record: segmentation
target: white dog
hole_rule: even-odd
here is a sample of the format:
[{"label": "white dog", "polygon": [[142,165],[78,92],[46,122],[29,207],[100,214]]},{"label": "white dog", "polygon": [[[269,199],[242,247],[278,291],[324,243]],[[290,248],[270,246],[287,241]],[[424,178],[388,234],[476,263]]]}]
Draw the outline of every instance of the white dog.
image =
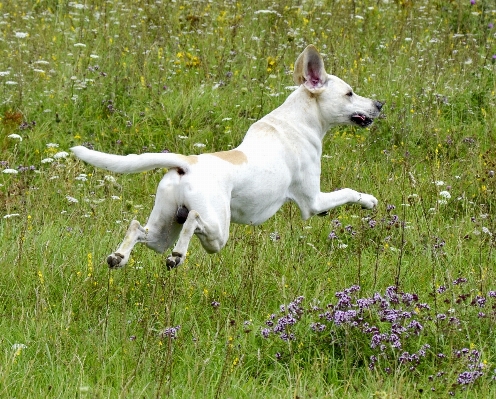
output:
[{"label": "white dog", "polygon": [[299,206],[303,220],[344,204],[354,203],[370,209],[377,205],[376,197],[346,188],[330,193],[320,192],[322,140],[329,128],[338,125],[369,126],[380,113],[382,103],[355,94],[349,85],[337,77],[326,73],[322,58],[314,46],[310,44],[296,60],[293,78],[298,87],[282,105],[251,126],[241,144],[235,150],[186,156],[172,153],[150,153],[122,156],[93,151],[79,145],[71,149],[77,157],[97,167],[120,173],[140,172],[156,168],[169,168],[158,186],[154,206],[147,224],[143,228],[137,220],[132,220],[121,246],[106,259],[111,268],[122,267],[127,263],[134,245],[140,241],[161,254],[177,242],[166,262],[168,268],[174,268],[183,262],[192,236],[196,234],[208,254],[220,251],[228,240],[230,223],[259,225],[273,215],[286,201],[293,201]]}]

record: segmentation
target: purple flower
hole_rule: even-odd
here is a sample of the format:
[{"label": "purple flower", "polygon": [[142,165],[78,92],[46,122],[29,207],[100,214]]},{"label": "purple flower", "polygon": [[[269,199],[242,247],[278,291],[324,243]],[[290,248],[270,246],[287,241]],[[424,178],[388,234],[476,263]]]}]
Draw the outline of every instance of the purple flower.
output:
[{"label": "purple flower", "polygon": [[315,332],[321,332],[325,330],[326,328],[327,327],[323,324],[319,323],[312,323],[310,326],[311,329]]},{"label": "purple flower", "polygon": [[476,3],[476,0],[470,0],[470,4],[473,5],[477,4]]},{"label": "purple flower", "polygon": [[211,302],[211,306],[214,308],[218,308],[220,305],[220,303],[214,300],[214,301]]},{"label": "purple flower", "polygon": [[262,328],[260,334],[261,332],[262,337],[266,339],[270,336],[271,330],[267,328]]},{"label": "purple flower", "polygon": [[399,302],[397,292],[397,287],[395,286],[390,286],[386,288],[385,295],[388,300],[392,303],[397,303]]},{"label": "purple flower", "polygon": [[389,339],[390,339],[391,344],[393,348],[398,349],[402,347],[401,342],[399,336],[395,334],[391,334]]},{"label": "purple flower", "polygon": [[467,281],[467,280],[468,279],[460,277],[462,278],[459,278],[453,281],[453,285],[458,285],[464,283],[468,282]]},{"label": "purple flower", "polygon": [[438,293],[440,294],[444,293],[447,289],[445,286],[440,286],[437,290]]},{"label": "purple flower", "polygon": [[344,323],[347,323],[351,321],[356,317],[357,313],[355,310],[349,310],[345,311],[337,310],[334,315],[334,322],[336,325],[340,325]]},{"label": "purple flower", "polygon": [[483,375],[483,373],[479,371],[466,371],[461,373],[460,373],[457,379],[458,384],[463,385],[468,385],[474,383],[477,379]]},{"label": "purple flower", "polygon": [[337,239],[338,237],[334,230],[328,235],[328,239],[333,240],[333,239]]},{"label": "purple flower", "polygon": [[362,310],[370,308],[374,303],[373,299],[367,298],[361,298],[356,301],[356,303],[361,311]]},{"label": "purple flower", "polygon": [[177,338],[177,334],[179,330],[182,327],[179,325],[175,327],[168,327],[163,330],[160,334],[161,337],[164,338],[168,337],[169,339],[173,340]]},{"label": "purple flower", "polygon": [[407,327],[410,329],[414,330],[414,332],[417,336],[419,334],[422,329],[423,331],[423,326],[417,321],[416,320],[412,320]]}]

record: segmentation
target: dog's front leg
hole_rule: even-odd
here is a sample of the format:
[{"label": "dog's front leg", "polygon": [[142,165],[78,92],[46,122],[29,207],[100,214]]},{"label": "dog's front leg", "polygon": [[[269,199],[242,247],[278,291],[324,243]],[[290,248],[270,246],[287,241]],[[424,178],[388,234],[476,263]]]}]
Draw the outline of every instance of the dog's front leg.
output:
[{"label": "dog's front leg", "polygon": [[308,215],[305,215],[306,212],[302,211],[304,218],[305,216],[309,217],[316,214],[320,214],[339,206],[352,203],[357,204],[367,209],[372,209],[378,204],[378,200],[373,195],[358,192],[348,188],[328,193],[320,193],[315,197]]}]

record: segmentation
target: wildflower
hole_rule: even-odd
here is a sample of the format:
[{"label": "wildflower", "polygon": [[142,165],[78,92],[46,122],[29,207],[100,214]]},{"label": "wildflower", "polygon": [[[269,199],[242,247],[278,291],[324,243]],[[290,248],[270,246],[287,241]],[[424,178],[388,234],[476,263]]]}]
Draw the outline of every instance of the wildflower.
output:
[{"label": "wildflower", "polygon": [[281,238],[278,232],[276,231],[269,234],[270,239],[274,242],[278,241]]},{"label": "wildflower", "polygon": [[18,172],[18,170],[9,168],[2,170],[2,173],[9,174],[17,174]]},{"label": "wildflower", "polygon": [[21,141],[23,140],[21,136],[17,134],[11,134],[7,137]]},{"label": "wildflower", "polygon": [[17,85],[18,83],[14,81],[6,81],[5,84],[8,85]]},{"label": "wildflower", "polygon": [[214,300],[214,301],[211,302],[211,306],[214,308],[218,308],[220,305],[220,303]]},{"label": "wildflower", "polygon": [[260,334],[261,332],[262,337],[266,339],[270,336],[271,330],[268,328],[262,328]]},{"label": "wildflower", "polygon": [[310,326],[311,329],[315,332],[321,332],[325,330],[326,328],[327,327],[323,324],[316,322],[318,323],[312,323]]},{"label": "wildflower", "polygon": [[68,154],[70,153],[68,153],[64,151],[60,151],[62,152],[58,152],[52,156],[54,157],[52,158],[58,159],[65,158],[70,155]]},{"label": "wildflower", "polygon": [[75,198],[68,195],[67,194],[66,199],[71,203],[78,203],[79,201]]},{"label": "wildflower", "polygon": [[17,31],[19,32],[15,32],[15,37],[18,38],[22,38],[20,39],[28,37],[28,33],[24,32]]},{"label": "wildflower", "polygon": [[466,371],[461,373],[460,373],[457,379],[458,384],[463,385],[468,385],[474,383],[477,379],[483,375],[483,373],[479,371]]},{"label": "wildflower", "polygon": [[445,286],[440,286],[437,290],[438,293],[440,294],[444,293],[447,289]]},{"label": "wildflower", "polygon": [[10,73],[10,71],[0,71],[0,77],[8,76]]},{"label": "wildflower", "polygon": [[333,240],[333,239],[337,239],[338,237],[334,230],[333,231],[332,230],[328,236],[328,239]]},{"label": "wildflower", "polygon": [[50,158],[45,158],[41,160],[41,163],[51,163],[55,160],[54,159],[49,157]]},{"label": "wildflower", "polygon": [[59,146],[59,144],[53,143],[50,143],[46,144],[46,147],[49,148],[58,148]]},{"label": "wildflower", "polygon": [[85,48],[86,46],[86,44],[80,43],[76,43],[75,42],[74,47],[80,47]]},{"label": "wildflower", "polygon": [[20,214],[19,213],[16,213],[12,214],[8,214],[2,217],[5,219],[9,219],[8,218],[20,216]]},{"label": "wildflower", "polygon": [[177,334],[179,330],[182,327],[179,325],[175,327],[168,327],[163,330],[160,334],[161,338],[166,338],[166,337],[172,340],[176,339],[177,338]]},{"label": "wildflower", "polygon": [[451,194],[447,191],[442,191],[439,193],[439,197],[440,196],[445,199],[449,199],[451,198]]}]

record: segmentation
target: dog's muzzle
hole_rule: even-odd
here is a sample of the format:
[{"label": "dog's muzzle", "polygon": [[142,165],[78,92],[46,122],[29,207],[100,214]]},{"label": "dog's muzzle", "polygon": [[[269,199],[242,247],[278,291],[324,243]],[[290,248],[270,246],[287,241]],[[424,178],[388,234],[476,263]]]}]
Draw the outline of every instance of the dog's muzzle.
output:
[{"label": "dog's muzzle", "polygon": [[[367,127],[371,125],[374,119],[364,114],[360,113],[357,112],[351,116],[351,121],[357,125],[361,127]],[[384,104],[385,103],[383,103],[379,101],[374,101],[374,104],[377,110],[377,116],[381,110]]]}]

